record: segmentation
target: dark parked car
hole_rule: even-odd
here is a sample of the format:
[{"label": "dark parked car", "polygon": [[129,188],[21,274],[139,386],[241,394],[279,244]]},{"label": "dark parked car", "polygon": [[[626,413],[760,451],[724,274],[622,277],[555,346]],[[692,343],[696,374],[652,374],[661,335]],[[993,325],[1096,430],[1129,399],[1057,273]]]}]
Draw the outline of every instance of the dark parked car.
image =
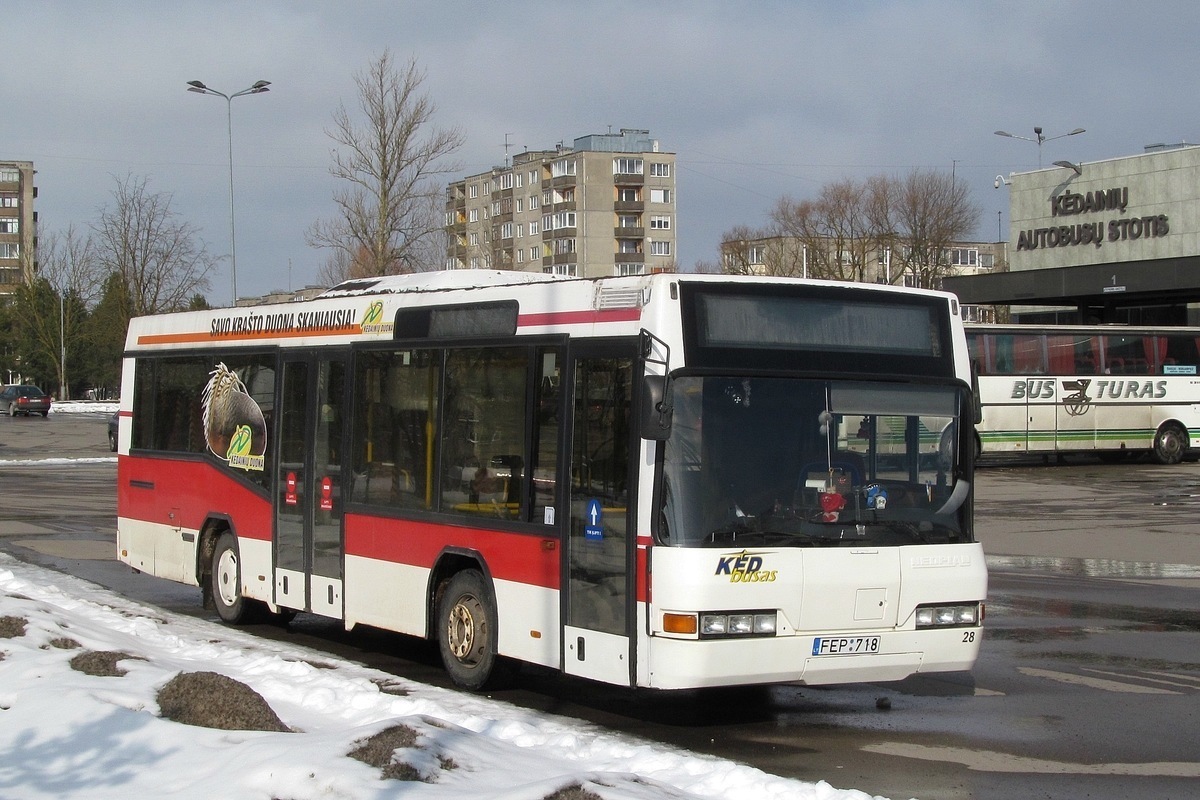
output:
[{"label": "dark parked car", "polygon": [[30,415],[36,413],[46,417],[51,407],[51,398],[35,386],[29,385],[14,384],[5,386],[0,393],[0,413],[5,413],[14,417],[19,414]]},{"label": "dark parked car", "polygon": [[118,447],[118,412],[114,412],[108,419],[107,426],[107,434],[110,451],[116,452]]}]

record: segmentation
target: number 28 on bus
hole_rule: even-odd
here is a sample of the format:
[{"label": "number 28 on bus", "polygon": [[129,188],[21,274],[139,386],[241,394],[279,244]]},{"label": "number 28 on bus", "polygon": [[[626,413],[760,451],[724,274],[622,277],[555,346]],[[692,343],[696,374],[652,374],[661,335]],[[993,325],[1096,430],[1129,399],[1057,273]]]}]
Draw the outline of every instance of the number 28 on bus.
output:
[{"label": "number 28 on bus", "polygon": [[225,622],[302,612],[435,640],[454,683],[481,690],[526,662],[609,684],[667,689],[787,682],[815,684],[897,680],[917,672],[969,670],[977,657],[987,577],[971,514],[974,435],[969,358],[954,296],[937,292],[783,279],[668,274],[585,280],[519,273],[466,271],[351,281],[305,302],[138,317],[129,326],[124,359],[118,459],[118,556],[139,571],[202,587],[204,599]]}]

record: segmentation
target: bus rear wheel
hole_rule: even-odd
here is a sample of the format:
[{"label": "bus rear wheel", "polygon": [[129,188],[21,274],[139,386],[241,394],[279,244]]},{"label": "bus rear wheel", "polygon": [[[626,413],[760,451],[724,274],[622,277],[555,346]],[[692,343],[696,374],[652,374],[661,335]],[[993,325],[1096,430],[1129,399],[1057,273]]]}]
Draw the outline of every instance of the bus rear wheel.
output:
[{"label": "bus rear wheel", "polygon": [[1188,445],[1188,434],[1178,423],[1168,422],[1161,426],[1155,436],[1153,447],[1154,458],[1161,464],[1168,465],[1176,464],[1181,462]]},{"label": "bus rear wheel", "polygon": [[438,602],[436,620],[439,648],[445,669],[455,684],[470,691],[477,691],[495,683],[499,677],[500,660],[497,651],[497,610],[486,580],[479,570],[464,570],[454,575],[445,585]]},{"label": "bus rear wheel", "polygon": [[235,537],[230,532],[224,532],[218,538],[213,555],[210,575],[212,600],[219,617],[226,623],[237,624],[246,620],[249,612],[248,602],[241,593],[240,560]]}]

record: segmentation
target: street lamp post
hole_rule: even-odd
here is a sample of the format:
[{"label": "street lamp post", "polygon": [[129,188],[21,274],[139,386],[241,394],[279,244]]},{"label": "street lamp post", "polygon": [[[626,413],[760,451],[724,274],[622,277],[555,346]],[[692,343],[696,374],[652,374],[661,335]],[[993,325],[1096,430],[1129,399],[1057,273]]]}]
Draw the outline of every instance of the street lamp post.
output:
[{"label": "street lamp post", "polygon": [[1085,129],[1081,128],[1077,128],[1067,133],[1049,137],[1043,136],[1043,129],[1039,126],[1034,127],[1035,138],[1026,137],[1000,130],[994,132],[995,135],[1029,141],[1035,142],[1038,146],[1039,170],[1042,166],[1042,154],[1041,147],[1045,142],[1060,138],[1084,133]]},{"label": "street lamp post", "polygon": [[64,400],[69,399],[66,386],[66,356],[65,333],[65,289],[60,295],[60,358],[59,399]]},{"label": "street lamp post", "polygon": [[236,306],[237,298],[236,275],[236,248],[234,202],[234,191],[232,137],[231,108],[232,99],[242,96],[262,93],[268,91],[269,81],[259,80],[250,87],[232,94],[226,94],[206,86],[202,81],[189,81],[187,91],[202,94],[219,96],[225,99],[227,103],[227,123],[229,158],[230,235],[231,241],[231,256],[232,304]]}]

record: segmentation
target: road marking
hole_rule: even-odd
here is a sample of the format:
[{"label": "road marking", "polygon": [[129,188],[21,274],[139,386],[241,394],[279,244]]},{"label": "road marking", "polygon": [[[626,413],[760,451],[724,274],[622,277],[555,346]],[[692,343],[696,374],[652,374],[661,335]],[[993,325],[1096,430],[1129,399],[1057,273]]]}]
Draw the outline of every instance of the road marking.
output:
[{"label": "road marking", "polygon": [[1158,694],[1181,695],[1181,692],[1135,684],[1095,678],[1074,674],[1034,668],[1019,667],[1018,671],[1028,676],[1044,678],[1068,684],[1086,686],[1092,688],[1115,693]]},{"label": "road marking", "polygon": [[[1177,676],[1170,673],[1152,672],[1147,671],[1136,676],[1137,680],[1143,680],[1148,682],[1191,689],[1196,688],[1194,684],[1186,682],[1185,676]],[[1120,673],[1101,670],[1090,668],[1082,668],[1084,671],[1101,675],[1106,675],[1116,677],[1135,677]],[[1156,675],[1165,676],[1159,678],[1145,677],[1143,675]],[[1174,678],[1175,680],[1169,680],[1166,678]],[[1177,679],[1184,678],[1184,680]]]},{"label": "road marking", "polygon": [[1000,773],[1154,776],[1181,777],[1200,777],[1200,762],[1105,763],[1089,764],[1056,761],[1019,756],[1006,753],[953,747],[941,747],[899,742],[886,742],[865,746],[861,749],[873,753],[931,761],[958,763],[974,771]]},{"label": "road marking", "polygon": [[1180,681],[1185,682],[1185,685],[1200,685],[1200,677],[1172,673],[1159,671],[1147,671],[1147,674],[1156,675],[1167,677]]}]

